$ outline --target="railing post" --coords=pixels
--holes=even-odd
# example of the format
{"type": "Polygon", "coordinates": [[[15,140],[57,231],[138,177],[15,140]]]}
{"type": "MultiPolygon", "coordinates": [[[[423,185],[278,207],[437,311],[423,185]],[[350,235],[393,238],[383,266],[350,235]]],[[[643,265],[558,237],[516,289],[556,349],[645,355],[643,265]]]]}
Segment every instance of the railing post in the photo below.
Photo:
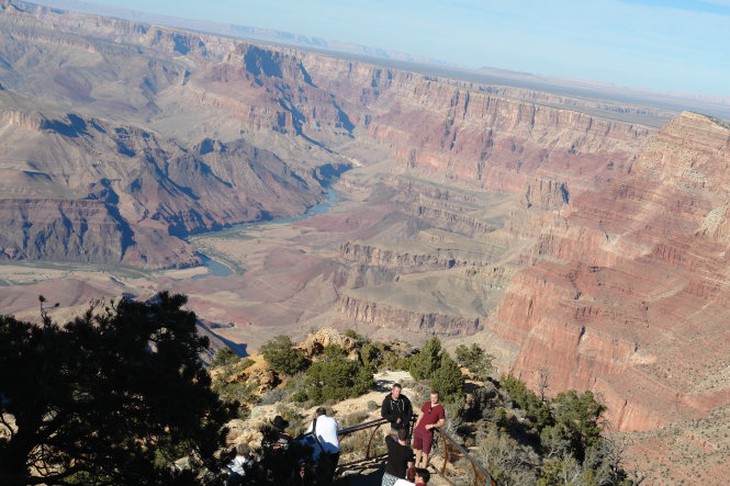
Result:
{"type": "Polygon", "coordinates": [[[491,475],[491,473],[479,464],[473,456],[462,446],[458,442],[445,432],[438,428],[436,429],[444,441],[444,460],[443,464],[438,472],[440,476],[451,484],[455,484],[445,476],[448,463],[451,460],[452,448],[459,452],[464,458],[470,462],[474,473],[474,486],[478,486],[484,480],[488,486],[497,486],[496,482],[491,475]]]}
{"type": "MultiPolygon", "coordinates": [[[[442,441],[444,445],[444,458],[440,474],[443,477],[445,477],[446,468],[449,460],[450,455],[449,452],[449,445],[450,447],[449,441],[442,437],[442,441]]],[[[441,432],[440,429],[439,432],[441,432]]]]}
{"type": "Polygon", "coordinates": [[[379,428],[382,424],[382,423],[374,427],[372,432],[371,432],[370,436],[366,450],[366,454],[365,459],[370,459],[370,455],[371,445],[375,434],[379,428]]]}

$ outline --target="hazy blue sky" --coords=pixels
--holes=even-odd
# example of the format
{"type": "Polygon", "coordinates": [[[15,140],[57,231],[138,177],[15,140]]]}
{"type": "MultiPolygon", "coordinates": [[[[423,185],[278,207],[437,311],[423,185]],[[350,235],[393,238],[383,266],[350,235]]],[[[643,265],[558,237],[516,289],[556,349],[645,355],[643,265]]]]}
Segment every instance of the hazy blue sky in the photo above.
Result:
{"type": "Polygon", "coordinates": [[[86,0],[93,3],[161,14],[282,30],[332,40],[340,40],[440,59],[469,67],[489,66],[546,75],[571,77],[663,92],[730,96],[730,0],[681,1],[677,0],[483,0],[206,0],[86,0]]]}

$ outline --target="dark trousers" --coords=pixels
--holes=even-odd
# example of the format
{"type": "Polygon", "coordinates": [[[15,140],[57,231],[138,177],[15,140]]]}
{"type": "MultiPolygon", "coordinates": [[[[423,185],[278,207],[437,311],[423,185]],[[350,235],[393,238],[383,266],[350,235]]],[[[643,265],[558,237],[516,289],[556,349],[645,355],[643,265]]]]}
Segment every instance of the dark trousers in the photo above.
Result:
{"type": "Polygon", "coordinates": [[[334,479],[337,466],[339,462],[340,452],[332,454],[324,453],[320,456],[318,467],[319,465],[320,472],[319,476],[324,485],[329,485],[333,484],[334,479]]]}

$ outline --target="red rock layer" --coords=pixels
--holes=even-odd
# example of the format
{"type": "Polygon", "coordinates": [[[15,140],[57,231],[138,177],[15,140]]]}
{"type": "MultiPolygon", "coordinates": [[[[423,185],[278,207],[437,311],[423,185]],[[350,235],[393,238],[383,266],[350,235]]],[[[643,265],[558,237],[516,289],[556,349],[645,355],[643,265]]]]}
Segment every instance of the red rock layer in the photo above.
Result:
{"type": "Polygon", "coordinates": [[[711,385],[711,377],[722,368],[723,357],[730,353],[730,343],[722,337],[729,313],[725,305],[730,295],[726,282],[730,231],[726,214],[730,191],[727,169],[730,158],[730,129],[724,123],[699,115],[686,112],[666,125],[622,173],[617,175],[603,191],[585,191],[563,208],[561,225],[543,230],[535,264],[517,274],[488,326],[520,349],[511,367],[531,383],[537,383],[536,369],[550,369],[553,390],[592,388],[605,396],[613,425],[620,430],[646,430],[680,418],[698,417],[730,400],[728,383],[711,385]]]}

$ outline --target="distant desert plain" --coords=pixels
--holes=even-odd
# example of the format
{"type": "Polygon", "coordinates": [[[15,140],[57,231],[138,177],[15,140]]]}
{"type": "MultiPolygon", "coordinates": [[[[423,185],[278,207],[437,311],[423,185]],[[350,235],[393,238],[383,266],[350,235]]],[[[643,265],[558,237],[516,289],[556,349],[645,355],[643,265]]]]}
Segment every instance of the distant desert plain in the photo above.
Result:
{"type": "Polygon", "coordinates": [[[416,344],[438,335],[449,348],[475,342],[496,357],[500,372],[512,372],[535,387],[541,373],[550,375],[548,393],[590,389],[607,405],[607,427],[625,444],[628,467],[643,470],[648,484],[720,484],[730,473],[730,298],[728,252],[730,245],[730,106],[723,100],[699,100],[522,79],[502,73],[468,72],[309,50],[0,0],[0,311],[26,320],[40,319],[38,295],[60,305],[48,312],[58,322],[73,318],[94,303],[126,296],[144,299],[163,289],[185,294],[215,346],[229,345],[242,354],[254,352],[276,334],[300,338],[323,325],[416,344]]]}

